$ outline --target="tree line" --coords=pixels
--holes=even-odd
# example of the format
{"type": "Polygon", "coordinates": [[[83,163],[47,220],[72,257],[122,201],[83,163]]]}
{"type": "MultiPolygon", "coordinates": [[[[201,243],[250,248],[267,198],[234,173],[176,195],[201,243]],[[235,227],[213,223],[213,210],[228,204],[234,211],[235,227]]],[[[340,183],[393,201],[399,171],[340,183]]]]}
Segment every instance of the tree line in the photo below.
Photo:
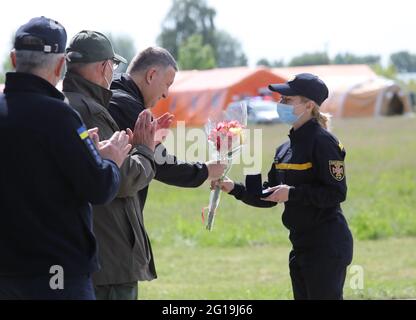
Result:
{"type": "MultiPolygon", "coordinates": [[[[172,5],[162,24],[160,33],[157,39],[157,44],[169,50],[178,62],[181,70],[188,70],[197,69],[201,70],[208,69],[228,67],[247,66],[248,60],[240,41],[224,30],[218,29],[215,22],[216,10],[208,5],[206,0],[173,0],[172,5]]],[[[381,57],[377,55],[357,55],[347,52],[338,54],[332,58],[325,52],[304,53],[291,59],[287,64],[282,60],[270,60],[263,58],[257,61],[256,65],[270,67],[302,66],[315,65],[344,64],[370,64],[378,74],[392,78],[399,72],[416,72],[416,55],[405,50],[391,54],[388,67],[381,67],[381,57]]],[[[128,35],[118,35],[108,34],[116,51],[130,61],[136,52],[133,39],[128,35]]],[[[4,72],[11,70],[8,54],[3,61],[2,70],[0,74],[0,83],[4,83],[4,72]]],[[[120,66],[119,72],[124,72],[127,66],[120,66]]]]}

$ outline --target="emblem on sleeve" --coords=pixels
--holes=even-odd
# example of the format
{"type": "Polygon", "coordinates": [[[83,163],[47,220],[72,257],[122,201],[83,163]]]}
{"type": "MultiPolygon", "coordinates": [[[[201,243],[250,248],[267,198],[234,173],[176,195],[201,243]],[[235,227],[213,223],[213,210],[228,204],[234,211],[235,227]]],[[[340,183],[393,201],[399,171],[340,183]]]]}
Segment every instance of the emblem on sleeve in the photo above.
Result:
{"type": "Polygon", "coordinates": [[[97,150],[93,142],[89,136],[88,131],[85,126],[81,126],[77,131],[77,132],[79,136],[87,147],[89,152],[92,156],[98,165],[101,165],[103,160],[97,150]]]}
{"type": "Polygon", "coordinates": [[[85,126],[81,126],[77,131],[81,139],[84,140],[88,138],[89,136],[88,132],[85,126]]]}
{"type": "Polygon", "coordinates": [[[342,161],[329,160],[329,169],[331,174],[334,179],[338,181],[342,181],[345,177],[345,169],[344,162],[342,161]]]}

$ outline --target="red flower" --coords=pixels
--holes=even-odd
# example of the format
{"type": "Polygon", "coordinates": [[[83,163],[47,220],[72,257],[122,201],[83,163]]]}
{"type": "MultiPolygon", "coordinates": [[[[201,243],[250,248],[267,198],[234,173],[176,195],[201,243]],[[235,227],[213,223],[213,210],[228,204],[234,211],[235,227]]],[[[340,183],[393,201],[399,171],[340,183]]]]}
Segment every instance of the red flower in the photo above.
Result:
{"type": "MultiPolygon", "coordinates": [[[[215,128],[211,130],[211,132],[208,137],[209,141],[215,143],[217,151],[223,151],[223,147],[227,148],[226,152],[231,151],[233,139],[237,137],[241,138],[242,131],[243,127],[239,122],[234,120],[235,121],[224,121],[217,124],[215,128]]],[[[240,144],[241,139],[239,139],[240,144]]]]}

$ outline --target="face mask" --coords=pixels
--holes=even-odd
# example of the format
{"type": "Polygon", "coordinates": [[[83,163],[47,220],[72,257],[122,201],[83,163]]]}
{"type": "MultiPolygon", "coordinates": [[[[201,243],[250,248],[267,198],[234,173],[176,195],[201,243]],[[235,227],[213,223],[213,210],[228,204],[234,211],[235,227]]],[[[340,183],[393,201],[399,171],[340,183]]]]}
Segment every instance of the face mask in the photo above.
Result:
{"type": "MultiPolygon", "coordinates": [[[[112,73],[110,80],[107,79],[105,74],[105,70],[104,73],[104,75],[103,76],[105,81],[107,85],[107,88],[110,89],[111,84],[113,77],[113,72],[112,73]]],[[[113,71],[113,68],[112,68],[111,64],[110,66],[111,70],[113,71]]]]}
{"type": "Polygon", "coordinates": [[[291,125],[293,125],[303,114],[303,112],[300,116],[294,114],[294,106],[285,104],[278,103],[277,106],[277,112],[279,116],[279,120],[284,123],[291,125]]]}

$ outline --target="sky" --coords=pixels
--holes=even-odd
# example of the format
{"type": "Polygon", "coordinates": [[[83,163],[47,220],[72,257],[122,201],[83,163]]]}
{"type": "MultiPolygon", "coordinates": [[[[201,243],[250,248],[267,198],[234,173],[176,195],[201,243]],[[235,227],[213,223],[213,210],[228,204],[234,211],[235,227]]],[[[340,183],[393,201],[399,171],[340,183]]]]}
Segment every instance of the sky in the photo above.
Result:
{"type": "MultiPolygon", "coordinates": [[[[305,52],[328,51],[330,58],[341,52],[350,52],[358,55],[371,54],[381,55],[385,65],[390,54],[402,50],[406,50],[416,53],[416,40],[414,34],[416,30],[416,2],[409,0],[285,0],[207,0],[208,4],[216,9],[217,15],[215,20],[217,28],[225,30],[240,41],[249,60],[249,65],[254,66],[259,59],[264,57],[271,60],[283,60],[287,63],[292,58],[305,52]]],[[[12,35],[17,28],[33,17],[42,15],[57,20],[66,28],[69,39],[83,28],[116,34],[128,34],[134,41],[138,51],[152,45],[156,45],[156,39],[161,30],[161,25],[171,5],[172,0],[126,0],[122,1],[72,0],[62,1],[54,0],[21,1],[1,1],[0,6],[0,61],[10,51],[12,35]]]]}

